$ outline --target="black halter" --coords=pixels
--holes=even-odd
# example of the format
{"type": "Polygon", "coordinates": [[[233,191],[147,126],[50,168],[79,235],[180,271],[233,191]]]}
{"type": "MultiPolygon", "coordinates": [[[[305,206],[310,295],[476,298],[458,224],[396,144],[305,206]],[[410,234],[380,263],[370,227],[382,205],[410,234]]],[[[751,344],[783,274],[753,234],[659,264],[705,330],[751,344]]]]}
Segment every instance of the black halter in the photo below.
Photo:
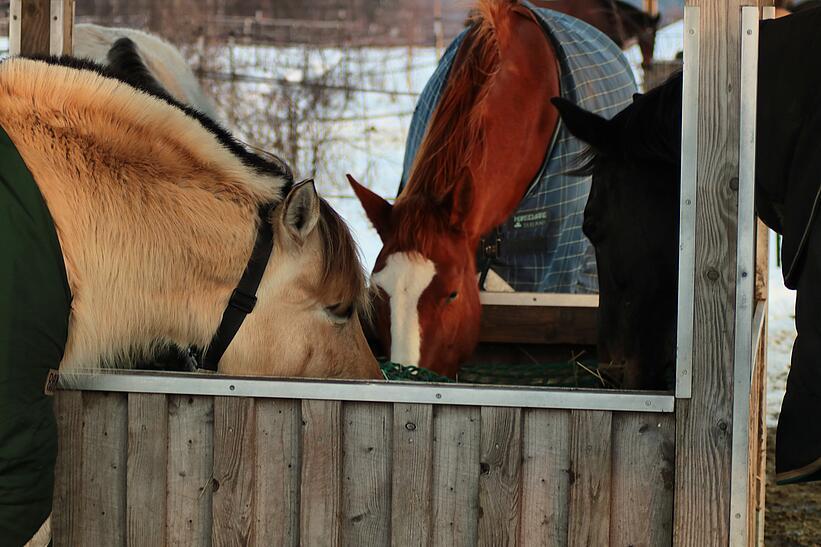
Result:
{"type": "Polygon", "coordinates": [[[273,203],[259,206],[259,221],[256,238],[253,250],[239,283],[232,293],[227,306],[224,311],[221,322],[209,345],[200,365],[203,369],[216,372],[220,360],[235,336],[247,315],[252,312],[257,302],[256,293],[268,263],[273,247],[273,233],[270,215],[274,207],[273,203]]]}

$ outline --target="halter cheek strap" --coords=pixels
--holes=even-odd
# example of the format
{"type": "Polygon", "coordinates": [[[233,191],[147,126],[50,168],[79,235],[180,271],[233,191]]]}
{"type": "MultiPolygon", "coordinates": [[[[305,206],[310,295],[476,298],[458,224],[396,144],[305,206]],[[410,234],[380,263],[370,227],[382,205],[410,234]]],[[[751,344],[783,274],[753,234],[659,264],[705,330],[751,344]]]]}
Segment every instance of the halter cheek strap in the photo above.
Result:
{"type": "Polygon", "coordinates": [[[241,326],[247,315],[252,313],[257,301],[256,294],[273,249],[273,233],[270,215],[273,209],[273,204],[266,204],[259,207],[259,223],[253,251],[240,280],[237,286],[232,293],[227,306],[223,313],[221,322],[210,342],[201,363],[201,368],[211,371],[217,372],[219,362],[241,326]]]}

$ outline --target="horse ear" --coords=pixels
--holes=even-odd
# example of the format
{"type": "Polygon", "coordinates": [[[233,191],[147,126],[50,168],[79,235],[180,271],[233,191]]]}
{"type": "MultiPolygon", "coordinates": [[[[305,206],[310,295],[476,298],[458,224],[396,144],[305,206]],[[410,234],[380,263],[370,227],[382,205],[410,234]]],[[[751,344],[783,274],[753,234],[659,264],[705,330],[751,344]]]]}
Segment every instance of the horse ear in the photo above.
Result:
{"type": "Polygon", "coordinates": [[[313,179],[308,179],[295,185],[287,195],[283,205],[283,221],[286,231],[299,243],[303,243],[307,237],[314,229],[319,219],[320,211],[319,197],[316,190],[313,179]]]}
{"type": "Polygon", "coordinates": [[[558,110],[562,120],[567,127],[571,134],[590,145],[598,151],[606,151],[614,145],[611,127],[611,122],[600,116],[585,110],[562,98],[555,97],[550,100],[558,110]]]}
{"type": "Polygon", "coordinates": [[[363,207],[367,216],[382,240],[384,241],[389,230],[392,206],[383,198],[362,185],[349,174],[346,174],[347,178],[355,194],[363,207]]]}

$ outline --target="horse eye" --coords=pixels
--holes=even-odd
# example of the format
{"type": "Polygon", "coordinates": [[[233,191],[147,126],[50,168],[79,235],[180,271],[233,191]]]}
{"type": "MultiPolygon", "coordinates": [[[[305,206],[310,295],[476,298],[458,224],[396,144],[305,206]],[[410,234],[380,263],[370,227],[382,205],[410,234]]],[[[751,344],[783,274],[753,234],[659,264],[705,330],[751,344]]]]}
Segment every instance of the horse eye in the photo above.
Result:
{"type": "Polygon", "coordinates": [[[326,307],[325,310],[331,317],[336,322],[342,323],[350,319],[353,314],[354,308],[353,304],[347,304],[338,303],[326,307]]]}
{"type": "Polygon", "coordinates": [[[458,292],[456,291],[452,291],[448,297],[448,302],[452,302],[453,301],[458,297],[458,292]]]}

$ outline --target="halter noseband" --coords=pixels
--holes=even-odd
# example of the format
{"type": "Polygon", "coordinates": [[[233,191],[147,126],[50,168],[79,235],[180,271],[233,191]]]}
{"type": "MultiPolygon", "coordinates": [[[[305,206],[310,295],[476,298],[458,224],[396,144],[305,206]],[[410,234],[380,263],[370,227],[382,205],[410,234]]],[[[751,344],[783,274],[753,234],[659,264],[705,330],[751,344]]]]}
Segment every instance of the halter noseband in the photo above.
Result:
{"type": "Polygon", "coordinates": [[[201,368],[215,372],[217,371],[219,362],[241,326],[246,316],[252,312],[257,302],[256,294],[273,249],[273,233],[270,215],[274,208],[273,204],[269,203],[260,206],[258,211],[259,221],[256,238],[253,250],[239,283],[232,293],[227,306],[224,311],[220,325],[210,342],[201,363],[201,368]]]}

